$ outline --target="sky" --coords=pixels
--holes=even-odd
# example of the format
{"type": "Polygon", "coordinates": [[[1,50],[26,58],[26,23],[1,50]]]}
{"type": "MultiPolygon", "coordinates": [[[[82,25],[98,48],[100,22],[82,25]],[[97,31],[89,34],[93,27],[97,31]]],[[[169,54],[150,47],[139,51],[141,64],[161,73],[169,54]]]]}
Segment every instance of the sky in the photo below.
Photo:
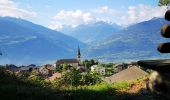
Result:
{"type": "Polygon", "coordinates": [[[158,0],[0,0],[0,16],[3,17],[8,16],[25,19],[37,24],[39,24],[48,27],[52,29],[61,29],[65,26],[63,25],[68,25],[74,27],[75,27],[82,24],[86,24],[94,22],[103,21],[110,23],[115,23],[123,26],[127,26],[136,23],[149,20],[153,18],[154,17],[163,17],[166,10],[166,7],[158,7],[158,0]]]}

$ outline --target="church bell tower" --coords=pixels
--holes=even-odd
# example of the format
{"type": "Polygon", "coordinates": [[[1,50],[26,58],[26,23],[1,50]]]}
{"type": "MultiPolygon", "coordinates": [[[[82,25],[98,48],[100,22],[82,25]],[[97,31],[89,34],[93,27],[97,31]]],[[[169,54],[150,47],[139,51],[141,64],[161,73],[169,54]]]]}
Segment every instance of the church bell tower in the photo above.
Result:
{"type": "Polygon", "coordinates": [[[78,45],[77,57],[78,64],[80,64],[81,56],[80,49],[78,45]]]}

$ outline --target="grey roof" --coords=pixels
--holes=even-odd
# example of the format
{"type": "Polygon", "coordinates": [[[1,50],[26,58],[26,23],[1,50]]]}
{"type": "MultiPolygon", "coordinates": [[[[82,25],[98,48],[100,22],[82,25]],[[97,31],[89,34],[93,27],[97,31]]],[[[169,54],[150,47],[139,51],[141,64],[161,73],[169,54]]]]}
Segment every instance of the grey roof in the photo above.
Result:
{"type": "Polygon", "coordinates": [[[77,59],[61,59],[57,61],[56,64],[65,64],[63,63],[69,64],[74,63],[78,63],[77,59]]]}
{"type": "Polygon", "coordinates": [[[122,71],[120,71],[120,72],[113,75],[105,79],[104,80],[109,83],[121,82],[125,81],[129,81],[138,79],[148,74],[149,73],[147,73],[141,69],[135,66],[131,67],[122,71]]]}

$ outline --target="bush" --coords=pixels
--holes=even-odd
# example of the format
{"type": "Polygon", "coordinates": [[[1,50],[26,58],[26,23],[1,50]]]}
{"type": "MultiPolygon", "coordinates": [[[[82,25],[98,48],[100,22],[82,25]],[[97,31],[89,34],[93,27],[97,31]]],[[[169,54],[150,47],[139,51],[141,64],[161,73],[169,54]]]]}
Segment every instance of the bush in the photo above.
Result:
{"type": "Polygon", "coordinates": [[[98,73],[88,72],[87,74],[83,75],[82,76],[81,81],[81,85],[92,85],[97,84],[102,82],[101,77],[102,76],[98,73]]]}
{"type": "Polygon", "coordinates": [[[131,84],[128,82],[117,82],[119,83],[114,83],[112,86],[113,88],[118,90],[125,89],[129,88],[131,84]]]}
{"type": "Polygon", "coordinates": [[[70,70],[68,70],[64,72],[63,73],[62,78],[60,79],[64,80],[64,82],[68,85],[74,86],[78,86],[80,83],[81,76],[79,70],[78,70],[74,68],[69,71],[70,70]]]}

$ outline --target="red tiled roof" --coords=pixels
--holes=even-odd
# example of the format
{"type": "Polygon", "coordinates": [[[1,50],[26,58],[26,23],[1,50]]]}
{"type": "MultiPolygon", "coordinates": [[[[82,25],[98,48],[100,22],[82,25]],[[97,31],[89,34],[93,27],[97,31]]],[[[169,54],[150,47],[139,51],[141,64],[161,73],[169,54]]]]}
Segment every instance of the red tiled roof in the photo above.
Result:
{"type": "Polygon", "coordinates": [[[61,73],[54,73],[51,77],[47,78],[51,81],[53,81],[57,78],[61,78],[61,73]]]}

